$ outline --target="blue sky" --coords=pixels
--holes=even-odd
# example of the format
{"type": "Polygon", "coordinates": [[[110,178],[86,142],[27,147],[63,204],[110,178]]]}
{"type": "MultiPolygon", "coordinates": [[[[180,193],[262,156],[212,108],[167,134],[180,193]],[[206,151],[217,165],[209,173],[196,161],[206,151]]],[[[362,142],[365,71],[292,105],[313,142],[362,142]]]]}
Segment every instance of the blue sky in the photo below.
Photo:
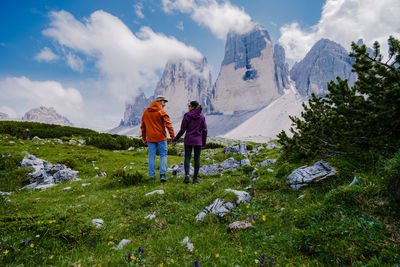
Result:
{"type": "Polygon", "coordinates": [[[12,117],[21,117],[27,110],[43,105],[52,106],[61,114],[69,118],[75,125],[99,130],[117,126],[123,115],[124,103],[143,90],[149,96],[154,89],[164,65],[169,58],[176,56],[195,58],[205,56],[210,64],[213,81],[217,78],[224,53],[226,31],[244,32],[255,23],[261,24],[269,31],[273,43],[281,43],[285,48],[289,63],[301,60],[314,43],[321,38],[329,38],[349,49],[351,42],[363,38],[368,45],[377,40],[384,44],[391,33],[399,38],[400,26],[400,0],[281,0],[277,1],[261,0],[152,0],[140,1],[112,0],[83,1],[71,0],[66,1],[46,0],[1,0],[0,8],[0,111],[8,114],[12,117]]]}

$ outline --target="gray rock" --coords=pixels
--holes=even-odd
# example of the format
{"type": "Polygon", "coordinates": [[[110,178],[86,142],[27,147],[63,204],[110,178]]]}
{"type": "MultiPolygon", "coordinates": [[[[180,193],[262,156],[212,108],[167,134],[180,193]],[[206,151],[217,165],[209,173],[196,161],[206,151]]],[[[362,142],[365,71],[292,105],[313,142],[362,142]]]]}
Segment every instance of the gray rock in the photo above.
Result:
{"type": "Polygon", "coordinates": [[[275,159],[268,159],[256,165],[259,167],[264,167],[274,163],[278,160],[275,159]]]}
{"type": "MultiPolygon", "coordinates": [[[[184,164],[185,163],[181,162],[180,165],[174,164],[170,166],[167,170],[169,172],[173,174],[174,175],[185,175],[184,164]]],[[[192,175],[194,174],[194,169],[191,163],[190,166],[189,174],[192,175]]]]}
{"type": "Polygon", "coordinates": [[[145,196],[146,196],[154,194],[164,194],[165,193],[164,190],[156,190],[145,194],[145,196]]]}
{"type": "Polygon", "coordinates": [[[247,155],[248,151],[247,152],[246,144],[244,143],[239,143],[241,144],[230,147],[224,147],[224,153],[226,154],[231,153],[236,154],[247,155]]]}
{"type": "Polygon", "coordinates": [[[26,168],[32,168],[35,170],[28,174],[31,184],[22,188],[30,189],[38,187],[38,189],[43,188],[48,188],[50,184],[54,184],[68,181],[73,180],[75,181],[79,179],[76,178],[78,171],[73,171],[64,165],[60,164],[53,165],[50,163],[41,159],[36,158],[34,155],[26,154],[28,155],[21,160],[20,166],[26,168]]]}
{"type": "Polygon", "coordinates": [[[92,222],[92,224],[96,226],[96,228],[101,229],[104,223],[105,222],[101,219],[93,219],[92,222]]]}
{"type": "Polygon", "coordinates": [[[358,183],[359,183],[359,179],[358,181],[357,176],[355,176],[353,180],[350,184],[350,186],[354,185],[358,183]]]}
{"type": "Polygon", "coordinates": [[[200,167],[199,172],[200,173],[206,175],[214,175],[222,172],[223,170],[223,168],[218,166],[218,164],[213,164],[209,165],[205,165],[200,167]]]}
{"type": "Polygon", "coordinates": [[[237,221],[230,224],[229,223],[228,230],[230,230],[232,232],[238,230],[242,230],[247,229],[253,227],[253,225],[248,221],[237,221]]]}
{"type": "Polygon", "coordinates": [[[224,203],[221,199],[217,198],[212,204],[208,206],[196,216],[196,221],[202,221],[204,218],[208,213],[212,213],[220,217],[222,217],[227,213],[231,211],[234,206],[234,204],[230,202],[224,203]]]}
{"type": "Polygon", "coordinates": [[[287,184],[289,184],[292,189],[296,190],[311,183],[318,182],[323,180],[336,174],[337,171],[326,162],[324,161],[318,161],[312,166],[304,166],[299,168],[295,170],[288,176],[287,180],[287,184]]]}
{"type": "Polygon", "coordinates": [[[225,191],[234,193],[238,198],[239,199],[235,202],[240,203],[250,201],[251,197],[248,192],[243,191],[239,191],[231,189],[225,189],[225,191]]]}
{"type": "Polygon", "coordinates": [[[192,243],[189,241],[189,237],[187,236],[183,239],[182,243],[187,246],[188,250],[191,252],[193,252],[194,247],[192,243]]]}
{"type": "Polygon", "coordinates": [[[8,196],[12,194],[10,192],[6,192],[0,191],[0,195],[8,195],[8,196]]]}
{"type": "Polygon", "coordinates": [[[120,250],[121,249],[126,245],[130,243],[132,241],[128,239],[122,239],[119,243],[116,249],[120,250]]]}
{"type": "Polygon", "coordinates": [[[274,53],[273,57],[275,66],[274,71],[275,69],[275,81],[277,86],[280,93],[283,94],[284,90],[285,89],[289,87],[289,66],[287,62],[286,61],[284,48],[280,45],[279,44],[275,44],[274,49],[274,53]]]}
{"type": "Polygon", "coordinates": [[[281,147],[273,143],[268,143],[267,145],[267,149],[277,149],[281,147]]]}
{"type": "Polygon", "coordinates": [[[237,160],[231,157],[227,159],[221,163],[221,167],[225,170],[234,170],[238,168],[239,166],[240,168],[240,161],[237,160]]]}

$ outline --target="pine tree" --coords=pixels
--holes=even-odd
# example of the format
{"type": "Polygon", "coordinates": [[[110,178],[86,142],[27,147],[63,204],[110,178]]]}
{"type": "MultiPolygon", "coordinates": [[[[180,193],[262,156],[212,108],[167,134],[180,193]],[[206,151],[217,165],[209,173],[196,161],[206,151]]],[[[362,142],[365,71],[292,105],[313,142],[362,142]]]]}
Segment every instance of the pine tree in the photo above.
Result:
{"type": "Polygon", "coordinates": [[[337,82],[332,81],[328,83],[328,93],[324,98],[313,95],[307,105],[303,104],[304,110],[301,114],[301,118],[290,117],[294,126],[290,130],[294,136],[290,137],[283,131],[278,135],[279,143],[283,145],[285,150],[289,152],[294,151],[306,156],[319,154],[354,153],[360,150],[377,149],[395,152],[400,144],[400,41],[391,36],[388,41],[389,45],[388,59],[384,62],[380,50],[379,42],[375,42],[373,53],[369,54],[366,45],[357,46],[353,41],[350,56],[356,58],[352,71],[357,73],[358,78],[353,87],[349,87],[348,82],[337,77],[337,82]]]}

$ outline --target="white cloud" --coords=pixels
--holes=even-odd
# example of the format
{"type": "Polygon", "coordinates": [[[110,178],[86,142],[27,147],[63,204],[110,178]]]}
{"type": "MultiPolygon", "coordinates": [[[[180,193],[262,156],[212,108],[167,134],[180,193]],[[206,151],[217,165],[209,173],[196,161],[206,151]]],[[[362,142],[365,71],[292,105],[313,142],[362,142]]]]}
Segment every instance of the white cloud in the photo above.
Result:
{"type": "Polygon", "coordinates": [[[173,1],[169,0],[162,0],[163,10],[167,13],[171,13],[176,10],[182,13],[190,14],[192,19],[200,25],[204,26],[210,29],[215,36],[220,39],[225,39],[228,32],[233,31],[240,34],[246,33],[250,31],[254,28],[255,24],[251,21],[251,17],[242,9],[233,5],[228,0],[220,4],[215,0],[202,0],[198,1],[192,0],[177,0],[173,1]]]}
{"type": "Polygon", "coordinates": [[[184,26],[183,21],[179,21],[176,27],[180,30],[183,31],[184,31],[184,26]]]}
{"type": "Polygon", "coordinates": [[[81,58],[71,53],[67,53],[66,56],[67,63],[71,68],[72,69],[79,72],[83,72],[84,66],[84,64],[81,58]]]}
{"type": "Polygon", "coordinates": [[[144,18],[144,15],[142,11],[143,9],[143,5],[140,3],[134,5],[134,9],[136,14],[139,18],[144,18]]]}
{"type": "Polygon", "coordinates": [[[65,88],[59,83],[55,81],[33,81],[23,76],[21,77],[8,77],[0,81],[0,89],[2,96],[0,99],[0,105],[2,110],[10,112],[12,117],[21,117],[29,110],[40,106],[55,107],[56,111],[60,114],[67,117],[72,123],[78,122],[82,116],[83,104],[82,96],[78,90],[74,88],[65,88]]]}
{"type": "Polygon", "coordinates": [[[37,54],[34,58],[36,60],[40,62],[42,61],[49,62],[54,61],[60,58],[55,54],[53,52],[50,48],[46,47],[44,47],[41,51],[41,52],[37,54]]]}
{"type": "Polygon", "coordinates": [[[110,96],[119,99],[122,103],[128,98],[137,94],[139,88],[146,88],[150,86],[154,87],[159,79],[158,75],[159,71],[163,69],[167,61],[170,59],[179,57],[191,59],[201,59],[202,55],[193,47],[188,46],[172,37],[168,37],[162,34],[156,33],[147,27],[142,27],[136,35],[118,18],[103,11],[95,11],[90,17],[85,19],[81,22],[75,19],[72,14],[65,11],[50,12],[51,23],[49,28],[43,31],[44,35],[52,38],[62,45],[72,51],[85,55],[88,60],[93,60],[101,75],[101,79],[106,83],[105,87],[109,90],[110,96]]]}
{"type": "Polygon", "coordinates": [[[374,41],[378,41],[381,45],[382,49],[382,53],[387,54],[387,40],[390,35],[400,38],[400,5],[400,1],[396,0],[326,0],[322,10],[321,17],[318,24],[314,25],[307,29],[303,29],[297,22],[282,26],[280,30],[281,34],[279,41],[286,50],[286,56],[290,59],[297,61],[301,60],[315,43],[322,38],[327,38],[339,43],[349,51],[352,40],[356,42],[362,38],[367,45],[371,47],[374,41]]]}

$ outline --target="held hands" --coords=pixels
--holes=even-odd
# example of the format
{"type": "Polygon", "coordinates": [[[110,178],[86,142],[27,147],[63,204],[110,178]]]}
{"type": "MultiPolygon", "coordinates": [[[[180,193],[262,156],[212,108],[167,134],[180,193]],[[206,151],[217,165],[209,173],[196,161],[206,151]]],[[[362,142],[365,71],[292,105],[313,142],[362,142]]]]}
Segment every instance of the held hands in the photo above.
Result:
{"type": "Polygon", "coordinates": [[[178,143],[173,141],[172,144],[174,146],[178,143]]]}

